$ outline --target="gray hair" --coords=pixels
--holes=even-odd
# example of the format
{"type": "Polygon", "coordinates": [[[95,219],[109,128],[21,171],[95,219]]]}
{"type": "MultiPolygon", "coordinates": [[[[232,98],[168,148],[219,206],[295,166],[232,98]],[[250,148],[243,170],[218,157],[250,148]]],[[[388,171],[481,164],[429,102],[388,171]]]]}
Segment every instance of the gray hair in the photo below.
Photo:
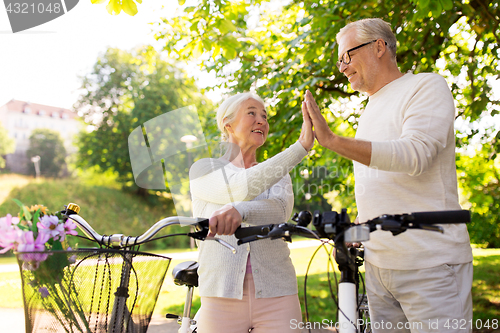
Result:
{"type": "Polygon", "coordinates": [[[225,142],[229,139],[229,134],[225,126],[232,123],[238,112],[242,103],[249,99],[253,99],[265,105],[264,100],[256,94],[252,92],[246,92],[242,93],[239,93],[228,98],[220,105],[217,114],[216,118],[218,127],[221,132],[221,141],[225,142]]]}
{"type": "Polygon", "coordinates": [[[383,39],[387,44],[388,48],[395,60],[396,56],[397,46],[397,41],[396,37],[392,31],[390,24],[386,22],[379,18],[368,18],[366,19],[362,19],[348,24],[339,31],[336,37],[337,41],[345,35],[349,31],[352,29],[356,29],[356,33],[357,37],[359,43],[363,43],[368,42],[372,40],[379,39],[383,39]]]}

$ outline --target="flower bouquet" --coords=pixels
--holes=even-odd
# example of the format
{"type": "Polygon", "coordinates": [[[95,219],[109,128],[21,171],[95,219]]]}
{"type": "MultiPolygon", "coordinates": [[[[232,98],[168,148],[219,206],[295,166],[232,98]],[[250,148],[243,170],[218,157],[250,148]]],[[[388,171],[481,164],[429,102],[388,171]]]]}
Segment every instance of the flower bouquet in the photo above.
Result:
{"type": "Polygon", "coordinates": [[[156,302],[161,287],[170,262],[170,258],[153,254],[134,251],[130,249],[93,248],[73,250],[68,246],[67,235],[76,235],[75,224],[65,216],[66,211],[50,214],[45,206],[27,207],[15,199],[21,210],[17,218],[10,215],[0,218],[0,248],[2,253],[12,250],[16,253],[22,277],[26,324],[26,333],[54,332],[139,333],[146,333],[156,302]]]}
{"type": "Polygon", "coordinates": [[[68,255],[71,250],[67,241],[67,235],[77,235],[75,223],[65,217],[59,212],[51,215],[46,206],[38,205],[27,207],[17,200],[13,200],[21,207],[18,217],[14,217],[10,214],[0,219],[0,254],[12,250],[16,253],[20,267],[23,284],[23,293],[25,305],[26,323],[26,332],[32,332],[38,321],[48,319],[55,320],[57,326],[63,327],[65,332],[89,332],[84,312],[74,292],[74,282],[72,275],[75,259],[68,255]],[[44,314],[35,318],[40,312],[44,314]]]}

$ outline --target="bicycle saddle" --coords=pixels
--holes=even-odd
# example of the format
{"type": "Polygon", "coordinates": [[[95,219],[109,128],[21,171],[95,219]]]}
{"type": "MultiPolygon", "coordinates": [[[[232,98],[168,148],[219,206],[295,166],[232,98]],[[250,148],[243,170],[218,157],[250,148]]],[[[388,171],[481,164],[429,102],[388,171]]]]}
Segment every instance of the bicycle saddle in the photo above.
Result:
{"type": "Polygon", "coordinates": [[[195,261],[187,261],[179,264],[174,267],[172,273],[175,285],[185,285],[189,287],[193,286],[198,288],[198,276],[197,271],[199,264],[195,261]]]}

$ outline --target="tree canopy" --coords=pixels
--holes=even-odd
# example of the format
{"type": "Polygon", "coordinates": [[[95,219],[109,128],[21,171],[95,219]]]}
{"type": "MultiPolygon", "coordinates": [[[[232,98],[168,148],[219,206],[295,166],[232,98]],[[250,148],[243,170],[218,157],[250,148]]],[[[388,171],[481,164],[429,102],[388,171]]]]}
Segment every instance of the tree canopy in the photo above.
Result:
{"type": "MultiPolygon", "coordinates": [[[[62,138],[58,132],[50,129],[43,128],[39,128],[33,130],[29,138],[30,146],[26,153],[29,160],[30,159],[36,156],[40,156],[39,164],[40,170],[40,174],[45,176],[56,177],[61,175],[66,169],[66,150],[62,138]]],[[[30,174],[36,175],[35,167],[33,163],[29,163],[30,174]]]]}
{"type": "Polygon", "coordinates": [[[211,102],[200,94],[194,80],[177,66],[162,59],[159,54],[150,47],[146,47],[130,52],[111,48],[98,58],[91,73],[82,78],[82,94],[74,107],[83,118],[89,130],[82,132],[78,139],[79,152],[77,158],[77,165],[83,168],[96,167],[103,171],[110,171],[116,173],[118,181],[125,185],[136,189],[129,153],[128,140],[131,132],[151,119],[176,109],[190,105],[194,105],[200,115],[206,114],[207,110],[211,110],[211,102]]]}
{"type": "MultiPolygon", "coordinates": [[[[298,115],[300,110],[296,106],[306,88],[315,93],[319,102],[325,107],[346,97],[359,97],[358,93],[351,90],[345,77],[334,65],[338,57],[335,37],[338,31],[349,22],[368,17],[379,17],[390,23],[397,36],[398,42],[397,58],[402,72],[412,71],[417,72],[436,71],[446,77],[457,102],[458,116],[470,125],[486,115],[497,115],[500,109],[500,101],[492,95],[491,80],[498,78],[500,47],[500,11],[498,2],[485,0],[459,1],[446,0],[428,1],[379,0],[375,1],[358,0],[334,1],[315,0],[309,1],[289,1],[282,7],[273,7],[273,3],[256,0],[246,1],[214,1],[202,0],[195,6],[185,8],[182,15],[173,19],[165,20],[157,35],[158,39],[165,41],[165,49],[170,55],[182,60],[198,59],[201,66],[208,71],[214,71],[221,80],[223,86],[230,87],[232,91],[243,91],[255,88],[261,96],[275,103],[281,112],[275,116],[281,121],[298,115]]],[[[498,129],[479,134],[491,144],[493,155],[499,148],[498,129]]],[[[477,131],[472,130],[460,138],[460,145],[467,144],[477,131]]],[[[298,125],[301,117],[295,117],[291,124],[298,125]]]]}
{"type": "MultiPolygon", "coordinates": [[[[351,89],[345,76],[338,71],[335,64],[338,57],[335,37],[339,30],[349,22],[368,17],[379,17],[390,23],[398,41],[397,59],[402,72],[438,72],[446,78],[457,104],[457,146],[465,158],[471,149],[482,152],[473,156],[494,160],[500,148],[498,120],[492,121],[500,109],[499,96],[493,96],[492,82],[499,78],[500,62],[500,10],[498,1],[482,0],[459,1],[453,0],[342,0],[293,0],[280,2],[256,0],[231,1],[217,0],[203,0],[185,8],[179,16],[161,21],[157,31],[157,39],[165,43],[165,51],[172,57],[180,61],[197,61],[202,69],[216,74],[220,86],[228,89],[231,93],[254,90],[269,103],[271,133],[266,144],[260,152],[261,159],[274,155],[297,139],[301,122],[300,103],[307,88],[312,92],[330,123],[333,130],[340,134],[352,136],[357,125],[357,119],[367,98],[351,89]]],[[[351,163],[317,145],[308,158],[303,161],[294,175],[294,184],[301,184],[296,192],[296,204],[324,206],[324,194],[328,192],[342,205],[352,205],[353,187],[351,163]],[[320,189],[319,195],[313,195],[312,189],[320,189]]],[[[479,208],[473,200],[469,200],[474,214],[487,214],[482,217],[498,229],[498,217],[479,208]]],[[[463,182],[471,184],[469,177],[487,177],[465,172],[463,182]]],[[[497,173],[489,173],[489,183],[498,184],[497,173]]],[[[490,197],[495,190],[493,186],[488,186],[490,197]]],[[[470,194],[471,187],[462,187],[470,194]]]]}

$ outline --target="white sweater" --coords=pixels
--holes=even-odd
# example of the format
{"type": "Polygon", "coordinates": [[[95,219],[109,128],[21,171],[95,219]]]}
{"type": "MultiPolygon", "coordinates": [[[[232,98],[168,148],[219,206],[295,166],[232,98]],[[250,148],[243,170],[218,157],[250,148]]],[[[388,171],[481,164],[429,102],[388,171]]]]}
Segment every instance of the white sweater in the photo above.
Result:
{"type": "MultiPolygon", "coordinates": [[[[369,98],[369,102],[359,121],[356,138],[372,142],[372,154],[370,167],[354,162],[356,199],[360,223],[384,214],[395,214],[425,211],[454,210],[461,209],[458,200],[455,158],[455,147],[454,124],[455,110],[453,98],[445,80],[440,75],[427,73],[418,75],[407,74],[385,86],[369,98]]],[[[369,241],[364,243],[366,250],[365,257],[367,261],[381,268],[405,270],[434,267],[445,263],[450,264],[464,263],[472,261],[472,254],[468,233],[465,224],[443,225],[445,233],[419,230],[409,230],[395,237],[388,231],[378,231],[371,233],[369,241]]]]}
{"type": "MultiPolygon", "coordinates": [[[[194,216],[209,218],[213,212],[230,203],[239,211],[246,225],[256,225],[280,223],[285,222],[290,218],[294,202],[292,185],[289,172],[308,152],[297,142],[284,151],[262,163],[247,169],[239,168],[221,159],[203,159],[194,163],[190,171],[190,184],[194,216]]],[[[294,268],[290,258],[287,244],[281,240],[261,240],[238,246],[235,236],[218,236],[238,249],[235,254],[213,241],[200,242],[199,263],[199,285],[200,295],[204,297],[221,297],[243,299],[243,284],[249,252],[257,299],[297,294],[297,282],[294,268]]]]}

